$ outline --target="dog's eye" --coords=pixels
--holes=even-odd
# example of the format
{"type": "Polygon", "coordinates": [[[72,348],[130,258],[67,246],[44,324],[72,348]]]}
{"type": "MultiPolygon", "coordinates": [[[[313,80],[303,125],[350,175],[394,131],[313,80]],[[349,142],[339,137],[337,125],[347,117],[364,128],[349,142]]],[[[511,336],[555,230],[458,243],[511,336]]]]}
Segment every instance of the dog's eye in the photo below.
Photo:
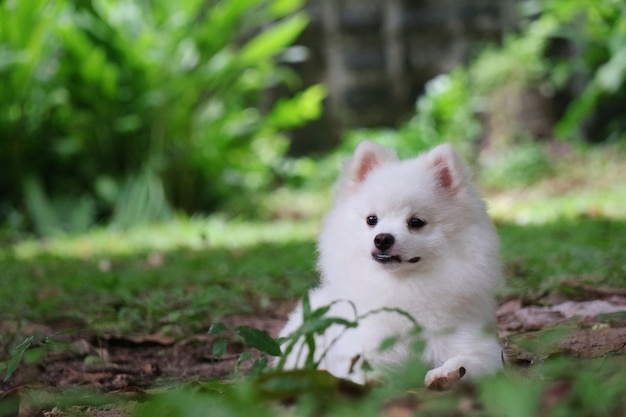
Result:
{"type": "Polygon", "coordinates": [[[408,222],[408,225],[410,228],[417,229],[424,227],[427,223],[423,220],[418,218],[413,217],[415,218],[411,218],[408,222]]]}
{"type": "Polygon", "coordinates": [[[378,220],[377,216],[373,215],[371,215],[366,218],[367,225],[373,226],[377,224],[378,220]]]}

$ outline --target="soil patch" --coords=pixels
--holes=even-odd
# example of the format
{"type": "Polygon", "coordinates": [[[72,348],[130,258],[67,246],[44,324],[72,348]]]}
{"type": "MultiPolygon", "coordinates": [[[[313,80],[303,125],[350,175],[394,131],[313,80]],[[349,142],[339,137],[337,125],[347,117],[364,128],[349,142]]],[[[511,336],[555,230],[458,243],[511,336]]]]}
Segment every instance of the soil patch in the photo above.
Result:
{"type": "MultiPolygon", "coordinates": [[[[114,336],[99,336],[87,331],[59,334],[55,339],[63,347],[57,351],[48,353],[38,361],[31,363],[22,363],[0,392],[0,399],[35,389],[52,391],[82,388],[96,392],[134,395],[143,394],[148,390],[176,384],[225,378],[229,377],[237,366],[244,373],[250,369],[252,361],[237,364],[240,355],[246,348],[239,339],[230,340],[225,354],[217,358],[213,353],[213,344],[220,337],[206,333],[191,335],[180,340],[160,333],[124,337],[114,336]]],[[[501,305],[497,311],[498,329],[509,363],[516,365],[528,365],[557,353],[586,358],[626,354],[626,297],[619,294],[605,297],[586,300],[572,300],[551,296],[531,302],[520,299],[509,300],[501,305]]],[[[253,316],[231,316],[220,320],[229,326],[248,326],[263,330],[275,338],[284,324],[293,304],[288,304],[275,311],[262,311],[253,316]]],[[[70,327],[77,327],[75,323],[58,323],[54,325],[40,324],[20,329],[24,333],[56,334],[70,327]]],[[[51,406],[45,413],[40,409],[30,413],[22,403],[18,416],[36,415],[61,416],[64,414],[51,406]]],[[[119,415],[120,409],[113,407],[109,413],[100,408],[88,410],[82,414],[110,417],[119,415]]],[[[0,331],[9,331],[16,323],[0,322],[0,331]]],[[[253,352],[253,360],[260,355],[253,352]]]]}
{"type": "MultiPolygon", "coordinates": [[[[21,332],[35,332],[47,335],[58,334],[54,338],[58,351],[47,353],[41,360],[31,364],[22,362],[9,381],[12,388],[18,386],[69,387],[83,386],[105,392],[167,385],[173,382],[218,379],[232,374],[240,355],[246,347],[237,339],[230,340],[225,354],[217,358],[213,353],[213,343],[221,337],[205,333],[191,335],[179,340],[160,333],[122,337],[118,336],[101,336],[85,331],[61,333],[69,327],[77,328],[77,324],[59,323],[54,325],[32,325],[21,332]]],[[[276,338],[287,317],[287,309],[282,308],[277,312],[266,311],[254,316],[229,316],[220,320],[228,326],[248,326],[263,330],[276,338]]],[[[239,363],[240,370],[245,373],[251,365],[252,361],[239,363]]],[[[14,327],[12,323],[4,322],[0,327],[5,329],[14,327]]],[[[253,352],[253,359],[258,358],[258,353],[253,352]]]]}

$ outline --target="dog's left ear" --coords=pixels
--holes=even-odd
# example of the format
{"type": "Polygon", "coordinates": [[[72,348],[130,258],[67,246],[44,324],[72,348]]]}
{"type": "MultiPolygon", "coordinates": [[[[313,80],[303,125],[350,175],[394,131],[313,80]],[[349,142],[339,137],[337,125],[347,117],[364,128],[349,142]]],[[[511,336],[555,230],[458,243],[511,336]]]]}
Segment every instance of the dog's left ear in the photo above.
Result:
{"type": "Polygon", "coordinates": [[[454,193],[461,187],[468,177],[468,172],[467,168],[459,155],[452,145],[448,144],[443,144],[437,146],[428,152],[427,157],[431,168],[440,187],[454,193]]]}

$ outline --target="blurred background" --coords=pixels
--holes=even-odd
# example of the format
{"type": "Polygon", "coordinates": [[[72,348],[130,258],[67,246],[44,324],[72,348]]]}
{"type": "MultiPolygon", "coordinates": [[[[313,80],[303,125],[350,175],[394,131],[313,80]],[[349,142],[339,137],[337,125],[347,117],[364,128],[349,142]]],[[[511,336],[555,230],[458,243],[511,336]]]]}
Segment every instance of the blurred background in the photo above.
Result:
{"type": "Polygon", "coordinates": [[[121,229],[179,218],[214,215],[261,220],[304,217],[316,211],[317,199],[328,195],[340,161],[364,138],[397,148],[401,156],[409,156],[443,141],[454,143],[471,163],[482,186],[491,195],[493,213],[506,212],[521,200],[532,200],[527,188],[567,172],[562,181],[544,186],[544,195],[570,195],[572,215],[619,217],[623,210],[619,199],[605,197],[624,191],[626,111],[626,4],[620,0],[319,0],[0,0],[0,242],[11,243],[26,237],[81,233],[99,227],[121,229]],[[576,196],[582,188],[591,190],[583,202],[576,196]]]}
{"type": "MultiPolygon", "coordinates": [[[[277,334],[297,298],[318,282],[314,245],[322,216],[332,204],[333,186],[342,162],[364,138],[396,149],[401,157],[411,157],[441,142],[452,142],[468,161],[498,229],[506,285],[497,293],[499,334],[507,348],[519,346],[520,378],[487,379],[473,390],[458,390],[445,415],[626,415],[623,308],[626,301],[626,1],[613,0],[0,0],[0,376],[0,415],[61,415],[28,404],[58,404],[64,415],[93,415],[67,406],[87,397],[72,388],[138,395],[157,411],[180,405],[180,415],[215,409],[225,415],[276,415],[274,404],[263,414],[258,401],[268,395],[239,377],[239,361],[252,361],[230,351],[242,338],[216,339],[206,333],[217,323],[249,326],[277,334]],[[563,317],[557,308],[573,301],[605,306],[591,317],[521,325],[515,314],[534,309],[542,316],[563,317]],[[141,389],[167,386],[171,383],[195,396],[162,397],[141,389]],[[70,397],[54,402],[47,398],[65,386],[70,397]]],[[[417,386],[413,366],[395,389],[372,392],[364,402],[339,402],[303,380],[298,386],[314,388],[288,414],[321,415],[326,410],[370,416],[417,386]]],[[[439,411],[448,397],[437,396],[419,412],[439,411]]]]}

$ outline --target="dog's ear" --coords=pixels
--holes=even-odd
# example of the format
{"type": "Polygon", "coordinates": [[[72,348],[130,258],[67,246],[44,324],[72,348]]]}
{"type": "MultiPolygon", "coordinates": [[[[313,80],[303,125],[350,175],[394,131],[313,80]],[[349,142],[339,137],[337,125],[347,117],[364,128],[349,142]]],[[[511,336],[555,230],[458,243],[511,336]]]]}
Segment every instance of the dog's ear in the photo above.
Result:
{"type": "Polygon", "coordinates": [[[363,141],[357,147],[352,158],[348,161],[344,170],[341,182],[342,188],[350,190],[357,188],[367,177],[370,173],[378,167],[390,162],[397,160],[396,152],[369,141],[363,141]]]}
{"type": "Polygon", "coordinates": [[[457,191],[467,179],[469,175],[467,168],[459,155],[452,145],[448,144],[443,144],[437,146],[428,152],[427,156],[429,164],[434,174],[436,180],[439,186],[453,193],[457,191]]]}

